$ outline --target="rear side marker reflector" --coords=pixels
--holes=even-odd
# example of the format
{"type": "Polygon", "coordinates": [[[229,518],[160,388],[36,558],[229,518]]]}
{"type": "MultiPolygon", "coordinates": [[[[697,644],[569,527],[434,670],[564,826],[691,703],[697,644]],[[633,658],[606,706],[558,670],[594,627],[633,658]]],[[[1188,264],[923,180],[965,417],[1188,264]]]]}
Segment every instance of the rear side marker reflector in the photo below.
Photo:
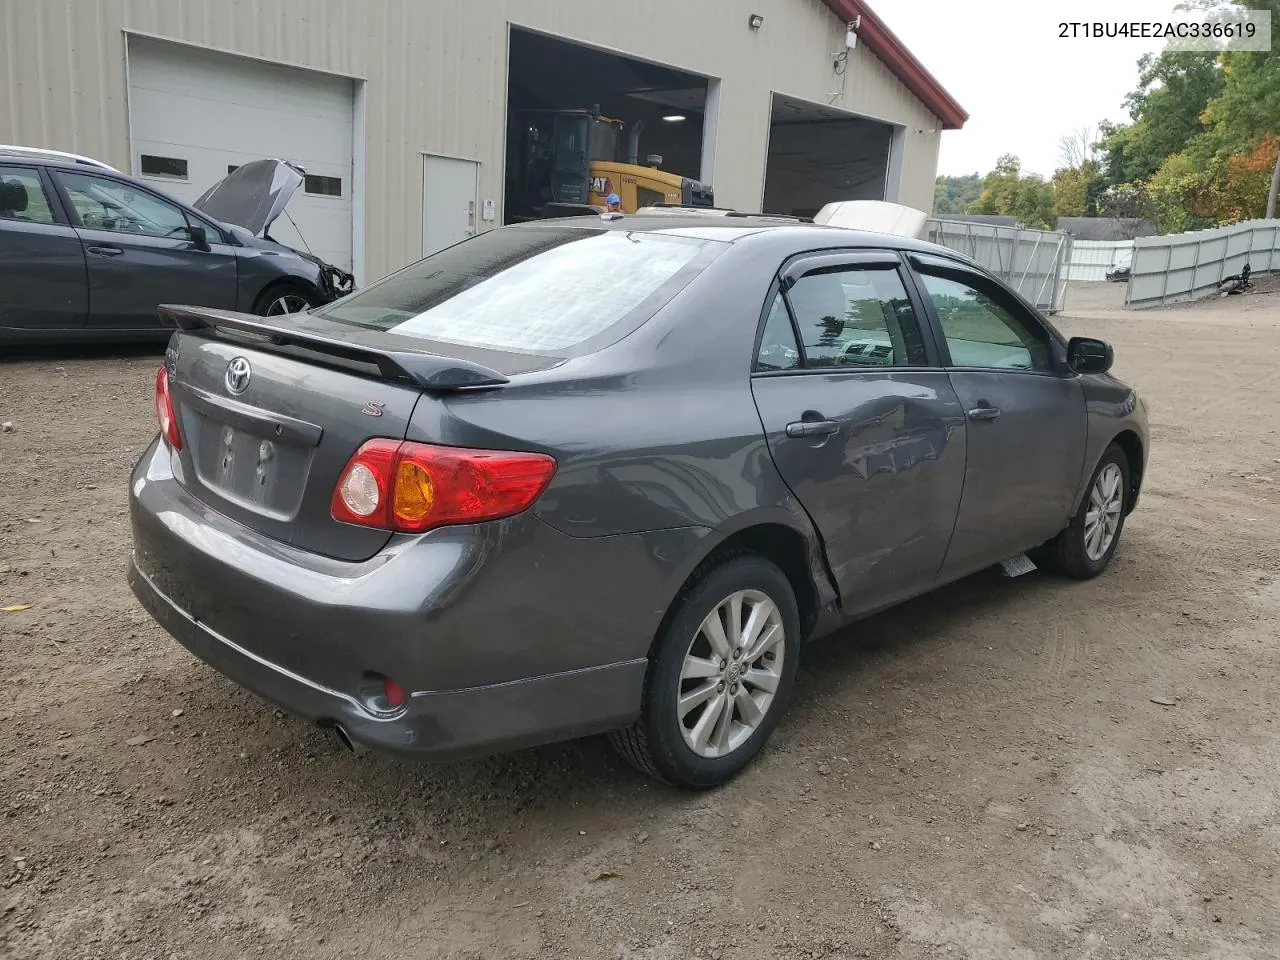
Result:
{"type": "Polygon", "coordinates": [[[389,677],[385,677],[383,682],[384,686],[384,695],[388,704],[393,708],[397,709],[403,706],[406,698],[404,690],[396,681],[389,677]]]}
{"type": "Polygon", "coordinates": [[[332,518],[344,522],[415,534],[440,526],[482,522],[515,515],[533,504],[553,477],[557,465],[552,457],[536,453],[458,448],[380,438],[366,441],[347,464],[334,491],[331,504],[332,518]]]}

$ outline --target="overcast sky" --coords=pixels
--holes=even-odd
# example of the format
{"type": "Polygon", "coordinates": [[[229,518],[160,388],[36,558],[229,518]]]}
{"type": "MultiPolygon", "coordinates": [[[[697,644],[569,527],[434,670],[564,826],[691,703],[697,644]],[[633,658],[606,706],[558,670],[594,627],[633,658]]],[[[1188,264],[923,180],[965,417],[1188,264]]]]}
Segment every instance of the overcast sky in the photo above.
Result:
{"type": "Polygon", "coordinates": [[[1000,154],[1013,153],[1022,158],[1024,170],[1049,177],[1059,164],[1059,138],[1084,125],[1095,127],[1101,119],[1128,120],[1121,99],[1138,84],[1137,59],[1145,52],[1158,51],[1163,41],[1148,39],[1060,39],[1058,23],[1065,21],[1166,20],[1176,0],[1034,0],[967,0],[872,0],[872,8],[971,116],[962,130],[943,132],[939,174],[953,175],[989,171],[1000,154]]]}

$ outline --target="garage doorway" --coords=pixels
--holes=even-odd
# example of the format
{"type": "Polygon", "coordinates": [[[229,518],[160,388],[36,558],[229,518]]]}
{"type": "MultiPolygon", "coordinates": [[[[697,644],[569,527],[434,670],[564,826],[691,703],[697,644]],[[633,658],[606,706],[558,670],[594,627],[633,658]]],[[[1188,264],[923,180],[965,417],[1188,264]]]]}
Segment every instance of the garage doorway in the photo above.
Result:
{"type": "Polygon", "coordinates": [[[478,163],[470,160],[429,154],[424,156],[423,182],[422,253],[424,257],[473,236],[476,232],[478,177],[478,163]]]}
{"type": "Polygon", "coordinates": [[[825,106],[773,93],[762,210],[767,213],[811,217],[827,202],[855,200],[897,200],[888,196],[890,163],[895,126],[825,106]]]}
{"type": "Polygon", "coordinates": [[[591,128],[588,147],[593,152],[613,151],[618,162],[645,165],[695,180],[709,180],[714,149],[704,152],[704,139],[714,139],[714,115],[708,117],[708,78],[680,70],[512,26],[509,39],[505,178],[503,214],[506,224],[534,218],[551,198],[554,169],[552,143],[556,133],[554,116],[563,111],[589,111],[622,123],[591,128]]]}
{"type": "Polygon", "coordinates": [[[348,270],[353,266],[353,208],[357,186],[353,178],[355,86],[353,79],[132,34],[128,38],[128,93],[133,174],[164,192],[190,204],[238,165],[257,159],[276,158],[298,163],[308,174],[283,215],[270,230],[272,238],[348,270]]]}

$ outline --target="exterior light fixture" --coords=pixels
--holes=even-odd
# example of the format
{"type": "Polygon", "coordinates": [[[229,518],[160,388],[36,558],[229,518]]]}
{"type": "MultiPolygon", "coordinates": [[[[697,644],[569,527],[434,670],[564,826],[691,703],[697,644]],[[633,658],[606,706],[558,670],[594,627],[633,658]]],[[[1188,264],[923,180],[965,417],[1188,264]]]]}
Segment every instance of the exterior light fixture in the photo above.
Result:
{"type": "Polygon", "coordinates": [[[681,122],[686,120],[686,116],[679,114],[670,114],[662,117],[663,122],[674,123],[681,122]]]}
{"type": "Polygon", "coordinates": [[[749,17],[749,27],[754,30],[758,30],[762,27],[764,20],[763,16],[758,14],[751,14],[749,17]]]}

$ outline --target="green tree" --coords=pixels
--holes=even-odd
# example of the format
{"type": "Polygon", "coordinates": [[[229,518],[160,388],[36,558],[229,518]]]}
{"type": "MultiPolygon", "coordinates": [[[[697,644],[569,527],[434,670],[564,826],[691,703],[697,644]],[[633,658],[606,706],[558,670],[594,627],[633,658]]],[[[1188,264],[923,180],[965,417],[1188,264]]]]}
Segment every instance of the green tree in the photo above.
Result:
{"type": "Polygon", "coordinates": [[[968,206],[977,200],[982,190],[982,177],[977,173],[957,176],[940,176],[936,179],[933,212],[937,215],[964,213],[968,206]]]}
{"type": "Polygon", "coordinates": [[[1013,208],[1013,215],[1021,222],[1030,227],[1045,229],[1053,229],[1057,224],[1058,216],[1054,204],[1054,193],[1051,185],[1040,176],[1030,175],[1022,179],[1013,208]]]}
{"type": "MultiPolygon", "coordinates": [[[[1249,151],[1262,136],[1280,130],[1280,52],[1273,46],[1272,52],[1228,51],[1220,56],[1222,83],[1220,88],[1209,100],[1200,117],[1207,133],[1195,154],[1197,160],[1211,155],[1220,158],[1249,151]]],[[[1274,30],[1280,22],[1280,0],[1246,0],[1237,4],[1250,9],[1270,11],[1274,30]]]]}
{"type": "Polygon", "coordinates": [[[976,214],[1011,216],[1031,227],[1051,228],[1057,221],[1052,187],[1040,176],[1022,174],[1020,159],[1010,154],[999,157],[994,169],[983,178],[983,189],[977,200],[969,206],[968,212],[976,214]]]}
{"type": "MultiPolygon", "coordinates": [[[[1275,134],[1280,131],[1280,50],[1273,52],[1169,53],[1141,58],[1139,87],[1126,97],[1132,123],[1099,125],[1099,141],[1103,170],[1101,189],[1092,188],[1099,213],[1117,216],[1154,216],[1163,231],[1178,231],[1260,215],[1266,208],[1273,178],[1280,178],[1280,147],[1275,134]]],[[[1273,23],[1280,22],[1280,0],[1226,0],[1233,7],[1270,11],[1273,23]]],[[[1223,9],[1223,0],[1185,0],[1186,5],[1210,14],[1223,9]]],[[[1064,183],[1058,194],[1060,207],[1072,206],[1074,183],[1064,183]]]]}
{"type": "Polygon", "coordinates": [[[1145,180],[1157,171],[1165,158],[1184,149],[1190,140],[1206,130],[1202,119],[1209,102],[1223,91],[1224,75],[1215,53],[1164,52],[1158,56],[1144,55],[1139,61],[1139,87],[1126,96],[1125,102],[1133,122],[1123,125],[1104,122],[1099,125],[1099,147],[1103,160],[1103,168],[1109,185],[1145,180]]]}
{"type": "Polygon", "coordinates": [[[1021,164],[1019,158],[1011,154],[1006,154],[998,159],[993,170],[984,177],[980,197],[969,207],[968,212],[978,214],[1012,216],[1021,178],[1021,164]]]}
{"type": "Polygon", "coordinates": [[[1199,166],[1184,152],[1169,156],[1146,184],[1151,203],[1151,210],[1162,233],[1175,233],[1211,226],[1216,222],[1213,212],[1212,172],[1199,166]]]}
{"type": "Polygon", "coordinates": [[[1087,160],[1075,167],[1063,168],[1055,172],[1052,183],[1055,210],[1059,216],[1071,216],[1075,217],[1096,215],[1096,191],[1094,187],[1101,179],[1101,169],[1095,161],[1087,160]]]}
{"type": "Polygon", "coordinates": [[[1100,197],[1099,214],[1106,217],[1147,219],[1153,215],[1152,201],[1145,184],[1138,182],[1121,184],[1107,188],[1100,197]]]}

